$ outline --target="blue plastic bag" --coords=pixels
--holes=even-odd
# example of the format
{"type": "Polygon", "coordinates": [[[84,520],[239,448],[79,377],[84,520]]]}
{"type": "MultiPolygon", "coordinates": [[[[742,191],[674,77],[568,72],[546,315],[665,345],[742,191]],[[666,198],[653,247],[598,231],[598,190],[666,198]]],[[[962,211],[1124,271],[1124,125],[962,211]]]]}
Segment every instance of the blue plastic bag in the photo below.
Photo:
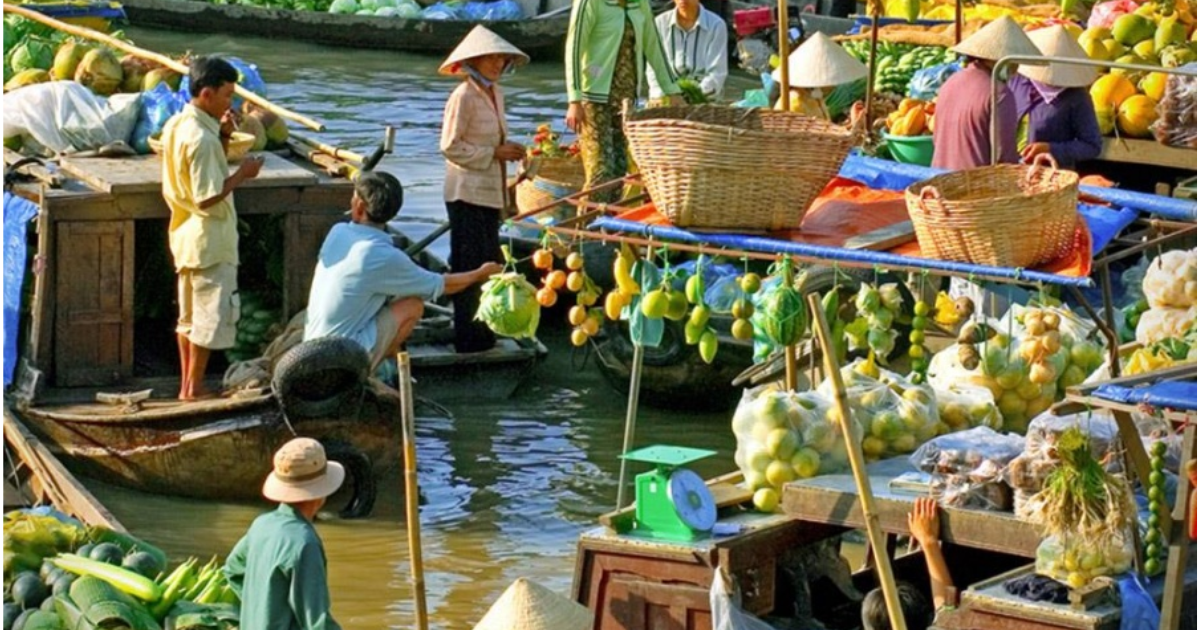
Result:
{"type": "Polygon", "coordinates": [[[421,13],[421,17],[425,19],[440,20],[460,20],[465,19],[462,14],[461,5],[439,2],[424,9],[421,13]]]}
{"type": "MultiPolygon", "coordinates": [[[[259,72],[257,65],[245,61],[237,57],[224,56],[221,57],[236,68],[239,74],[238,85],[264,98],[268,96],[266,83],[259,72]]],[[[188,76],[184,75],[179,88],[179,95],[186,102],[191,100],[190,89],[190,81],[188,76]]],[[[235,95],[232,106],[236,109],[240,109],[244,99],[235,95]]]]}
{"type": "Polygon", "coordinates": [[[948,63],[917,70],[909,84],[909,97],[929,101],[934,100],[941,86],[954,74],[963,68],[960,62],[948,63]]]}
{"type": "Polygon", "coordinates": [[[3,290],[3,347],[4,368],[3,381],[5,388],[11,384],[17,360],[17,343],[19,335],[19,322],[23,285],[25,277],[27,254],[27,228],[30,221],[37,216],[39,209],[37,205],[30,201],[6,191],[3,196],[4,277],[3,290]]]}
{"type": "Polygon", "coordinates": [[[167,121],[174,115],[182,110],[187,101],[183,100],[177,92],[173,92],[165,83],[160,83],[151,90],[143,93],[138,116],[131,139],[131,145],[139,154],[148,154],[151,150],[148,141],[151,136],[162,131],[167,121]]]}
{"type": "Polygon", "coordinates": [[[523,11],[520,5],[513,0],[497,0],[493,2],[485,2],[473,1],[465,3],[462,7],[462,14],[465,19],[477,21],[519,20],[524,17],[523,11]]]}
{"type": "Polygon", "coordinates": [[[1128,573],[1117,580],[1121,597],[1121,617],[1120,630],[1156,630],[1160,624],[1160,613],[1155,601],[1144,588],[1136,574],[1128,573]]]}

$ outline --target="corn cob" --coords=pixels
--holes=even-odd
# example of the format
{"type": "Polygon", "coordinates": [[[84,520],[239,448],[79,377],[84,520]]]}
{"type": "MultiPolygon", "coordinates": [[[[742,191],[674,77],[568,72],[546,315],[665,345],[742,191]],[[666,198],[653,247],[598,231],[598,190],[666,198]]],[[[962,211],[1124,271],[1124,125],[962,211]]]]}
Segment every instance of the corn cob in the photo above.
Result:
{"type": "Polygon", "coordinates": [[[163,595],[150,610],[151,614],[157,619],[161,619],[167,615],[171,608],[195,582],[196,577],[195,566],[197,561],[194,557],[178,566],[162,584],[164,590],[163,595]]]}

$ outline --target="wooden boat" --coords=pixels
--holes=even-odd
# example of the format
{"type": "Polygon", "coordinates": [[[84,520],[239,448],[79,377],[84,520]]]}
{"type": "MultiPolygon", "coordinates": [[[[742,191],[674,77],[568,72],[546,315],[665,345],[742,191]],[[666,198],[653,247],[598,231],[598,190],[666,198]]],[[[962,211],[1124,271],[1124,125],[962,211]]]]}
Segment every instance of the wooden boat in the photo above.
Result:
{"type": "MultiPolygon", "coordinates": [[[[14,414],[72,469],[130,488],[183,496],[230,499],[253,498],[270,468],[272,451],[296,434],[319,438],[348,468],[361,496],[352,501],[350,511],[359,515],[369,510],[373,479],[397,468],[400,454],[400,393],[376,380],[359,380],[332,405],[300,415],[282,403],[267,381],[214,400],[183,402],[163,397],[176,395],[178,378],[151,378],[156,374],[175,374],[171,321],[170,284],[151,300],[138,293],[163,289],[152,272],[171,271],[161,260],[168,211],[162,199],[158,157],[149,155],[123,159],[62,157],[56,174],[34,168],[44,181],[15,187],[14,193],[37,204],[36,241],[27,260],[37,260],[28,317],[24,318],[17,381],[9,399],[14,414]],[[166,306],[156,319],[140,311],[156,301],[166,306]]],[[[304,308],[318,250],[329,227],[342,220],[353,189],[352,184],[289,157],[268,153],[260,176],[238,192],[239,216],[256,230],[275,224],[273,250],[283,252],[279,310],[281,319],[304,308]]],[[[508,387],[507,396],[544,350],[503,345],[475,365],[471,355],[455,356],[451,347],[424,347],[414,341],[410,346],[414,367],[417,418],[449,414],[434,403],[422,402],[422,381],[451,370],[474,370],[479,381],[493,380],[508,387]]],[[[242,255],[242,280],[264,277],[265,257],[242,255]]],[[[6,163],[20,158],[6,150],[6,163]]]]}
{"type": "Polygon", "coordinates": [[[202,0],[121,0],[131,24],[138,26],[193,32],[210,32],[297,40],[335,46],[400,50],[416,53],[436,55],[447,54],[477,24],[482,24],[533,57],[549,57],[561,54],[569,23],[569,5],[527,19],[479,22],[455,20],[413,19],[336,14],[234,4],[216,4],[202,0]]]}

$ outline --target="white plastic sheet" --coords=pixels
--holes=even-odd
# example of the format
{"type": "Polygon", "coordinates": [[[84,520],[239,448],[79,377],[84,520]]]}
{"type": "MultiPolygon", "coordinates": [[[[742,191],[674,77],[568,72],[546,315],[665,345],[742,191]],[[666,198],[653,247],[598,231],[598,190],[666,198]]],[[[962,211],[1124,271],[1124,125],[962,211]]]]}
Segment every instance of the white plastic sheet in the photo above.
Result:
{"type": "Polygon", "coordinates": [[[139,94],[120,94],[107,98],[97,96],[84,86],[71,81],[57,81],[28,86],[6,94],[4,98],[3,124],[5,137],[17,135],[25,136],[54,153],[93,150],[118,140],[128,142],[138,117],[139,94]]]}
{"type": "Polygon", "coordinates": [[[736,593],[736,588],[730,585],[732,581],[722,567],[718,567],[714,572],[710,594],[710,602],[713,630],[774,630],[771,625],[744,611],[741,607],[740,594],[736,593]]]}

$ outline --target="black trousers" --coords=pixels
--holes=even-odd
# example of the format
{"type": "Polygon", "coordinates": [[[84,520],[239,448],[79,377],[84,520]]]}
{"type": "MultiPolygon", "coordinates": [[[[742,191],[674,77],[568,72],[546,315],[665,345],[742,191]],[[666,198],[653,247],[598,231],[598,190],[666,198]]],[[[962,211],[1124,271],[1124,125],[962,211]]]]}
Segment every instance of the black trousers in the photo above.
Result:
{"type": "MultiPolygon", "coordinates": [[[[451,229],[450,265],[454,273],[472,271],[488,261],[501,261],[499,232],[501,210],[460,201],[453,201],[446,203],[451,229]]],[[[479,285],[475,285],[453,296],[454,313],[455,347],[457,352],[478,352],[492,348],[495,343],[495,335],[485,324],[474,320],[480,302],[481,290],[479,285]]]]}

